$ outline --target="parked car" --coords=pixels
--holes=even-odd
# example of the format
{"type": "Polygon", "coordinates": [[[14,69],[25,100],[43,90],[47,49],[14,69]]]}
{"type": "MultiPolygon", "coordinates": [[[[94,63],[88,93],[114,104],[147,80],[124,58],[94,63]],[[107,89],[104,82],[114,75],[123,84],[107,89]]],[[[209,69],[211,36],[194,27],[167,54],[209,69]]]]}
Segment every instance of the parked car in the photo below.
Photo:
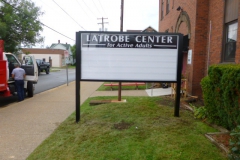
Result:
{"type": "Polygon", "coordinates": [[[48,62],[46,62],[40,59],[36,59],[36,60],[38,67],[38,74],[41,74],[39,73],[45,71],[47,75],[48,73],[49,75],[50,69],[50,63],[48,62]]]}

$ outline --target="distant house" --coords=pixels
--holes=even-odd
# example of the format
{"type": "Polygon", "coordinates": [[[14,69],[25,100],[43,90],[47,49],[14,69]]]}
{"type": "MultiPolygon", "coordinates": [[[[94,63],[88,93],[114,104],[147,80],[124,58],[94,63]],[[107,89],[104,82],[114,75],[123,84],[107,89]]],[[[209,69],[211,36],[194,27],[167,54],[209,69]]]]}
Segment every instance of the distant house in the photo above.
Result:
{"type": "Polygon", "coordinates": [[[65,58],[65,64],[73,64],[74,62],[71,50],[71,45],[66,43],[67,44],[64,44],[60,43],[60,40],[58,40],[58,43],[54,43],[48,48],[53,49],[57,49],[64,50],[65,58]]]}
{"type": "Polygon", "coordinates": [[[159,32],[150,26],[145,29],[143,30],[127,30],[127,32],[159,32]]]}
{"type": "Polygon", "coordinates": [[[47,49],[39,48],[23,48],[22,51],[22,57],[26,54],[34,55],[35,59],[40,59],[45,60],[45,61],[50,63],[52,67],[61,67],[66,66],[66,64],[74,64],[71,49],[71,45],[67,44],[61,44],[59,40],[58,42],[60,43],[53,44],[48,48],[47,49]]]}
{"type": "Polygon", "coordinates": [[[159,32],[150,26],[145,29],[140,32],[159,32]]]}

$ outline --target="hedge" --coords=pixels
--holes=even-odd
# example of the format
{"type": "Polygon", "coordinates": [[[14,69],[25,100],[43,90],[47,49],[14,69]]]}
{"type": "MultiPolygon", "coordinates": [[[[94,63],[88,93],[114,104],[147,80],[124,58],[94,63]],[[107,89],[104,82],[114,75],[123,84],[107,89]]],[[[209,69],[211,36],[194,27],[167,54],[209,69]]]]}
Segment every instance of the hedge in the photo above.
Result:
{"type": "Polygon", "coordinates": [[[201,82],[201,86],[203,91],[203,97],[208,119],[212,122],[227,128],[231,130],[235,128],[238,125],[240,125],[240,64],[222,64],[220,65],[214,65],[210,66],[208,76],[204,77],[201,82]]]}

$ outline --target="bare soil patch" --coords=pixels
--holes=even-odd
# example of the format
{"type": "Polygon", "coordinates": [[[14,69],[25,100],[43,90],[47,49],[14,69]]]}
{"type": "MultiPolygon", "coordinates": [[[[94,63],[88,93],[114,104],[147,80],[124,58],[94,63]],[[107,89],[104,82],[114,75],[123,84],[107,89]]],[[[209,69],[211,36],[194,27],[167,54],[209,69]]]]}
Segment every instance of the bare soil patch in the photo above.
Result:
{"type": "Polygon", "coordinates": [[[172,107],[174,107],[175,99],[173,97],[169,96],[163,96],[162,95],[161,100],[159,100],[158,104],[159,102],[159,106],[160,105],[172,107]]]}
{"type": "Polygon", "coordinates": [[[121,123],[114,124],[114,129],[121,130],[122,130],[130,128],[133,124],[132,123],[128,123],[124,121],[119,122],[121,123]]]}

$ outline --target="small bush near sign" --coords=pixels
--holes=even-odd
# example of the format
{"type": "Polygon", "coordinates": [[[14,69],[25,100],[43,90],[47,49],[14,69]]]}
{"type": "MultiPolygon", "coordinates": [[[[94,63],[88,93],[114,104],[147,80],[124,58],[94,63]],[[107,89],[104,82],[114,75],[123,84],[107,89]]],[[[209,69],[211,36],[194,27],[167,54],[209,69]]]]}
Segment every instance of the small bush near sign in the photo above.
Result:
{"type": "Polygon", "coordinates": [[[238,125],[240,125],[240,121],[239,117],[240,113],[239,107],[240,93],[240,64],[235,65],[231,65],[214,65],[209,68],[209,75],[201,80],[201,84],[203,92],[203,96],[206,110],[208,114],[208,119],[214,123],[222,126],[230,130],[235,128],[238,125]]]}

